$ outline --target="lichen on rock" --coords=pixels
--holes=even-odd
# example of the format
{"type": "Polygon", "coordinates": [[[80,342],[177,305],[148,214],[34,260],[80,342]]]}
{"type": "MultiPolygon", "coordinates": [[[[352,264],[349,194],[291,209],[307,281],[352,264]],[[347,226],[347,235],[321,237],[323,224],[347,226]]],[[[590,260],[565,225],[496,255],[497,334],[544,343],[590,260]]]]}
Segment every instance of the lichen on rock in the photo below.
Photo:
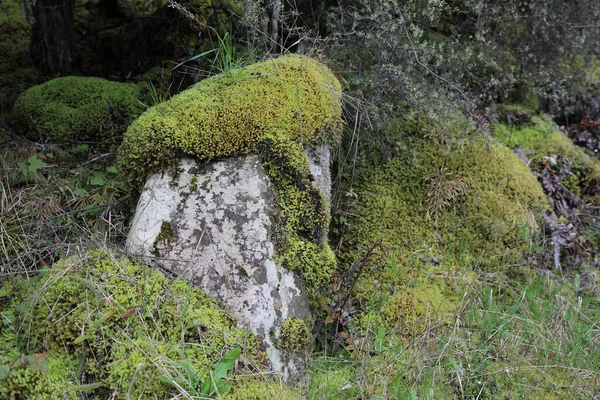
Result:
{"type": "Polygon", "coordinates": [[[93,77],[68,76],[54,79],[26,90],[17,100],[8,119],[9,123],[19,132],[31,137],[47,136],[65,139],[92,140],[97,141],[108,138],[121,136],[127,127],[145,108],[140,101],[144,99],[139,85],[135,84],[115,82],[93,77]]]}

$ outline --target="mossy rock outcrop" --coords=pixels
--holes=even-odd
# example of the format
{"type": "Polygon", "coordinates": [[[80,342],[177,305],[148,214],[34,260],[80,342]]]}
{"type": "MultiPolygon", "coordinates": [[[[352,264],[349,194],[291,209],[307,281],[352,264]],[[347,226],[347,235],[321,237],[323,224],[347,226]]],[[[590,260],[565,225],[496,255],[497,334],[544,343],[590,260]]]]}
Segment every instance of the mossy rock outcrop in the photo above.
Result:
{"type": "Polygon", "coordinates": [[[555,164],[569,162],[568,169],[572,173],[561,181],[571,192],[580,197],[592,196],[596,195],[595,203],[600,204],[600,198],[597,194],[596,188],[600,183],[600,161],[595,157],[589,154],[582,148],[576,146],[570,138],[566,136],[548,116],[532,116],[529,124],[513,125],[504,123],[495,125],[495,137],[510,148],[519,148],[527,152],[529,157],[535,165],[541,162],[555,164]]]}
{"type": "Polygon", "coordinates": [[[341,87],[334,75],[322,64],[310,58],[296,55],[290,55],[252,65],[205,80],[165,102],[154,106],[139,117],[127,131],[119,151],[119,169],[127,182],[138,190],[150,175],[161,170],[175,170],[181,158],[190,157],[202,161],[252,153],[257,154],[280,195],[281,221],[285,222],[281,232],[286,236],[281,257],[288,268],[305,274],[309,284],[316,286],[326,284],[335,263],[333,252],[319,240],[329,224],[329,214],[322,197],[311,182],[311,175],[304,147],[319,143],[330,143],[336,140],[341,124],[341,87]]]}
{"type": "MultiPolygon", "coordinates": [[[[238,371],[256,371],[264,357],[255,338],[248,330],[237,327],[236,321],[199,290],[180,280],[171,280],[161,273],[131,262],[127,258],[96,249],[80,257],[72,257],[61,261],[35,279],[11,282],[0,288],[0,300],[4,322],[0,327],[0,393],[9,398],[74,399],[85,393],[89,396],[124,398],[167,398],[180,393],[172,382],[176,382],[189,393],[200,389],[200,383],[211,379],[209,373],[228,349],[239,348],[238,371]]],[[[258,379],[245,378],[236,392],[236,382],[232,383],[232,395],[249,389],[266,391],[269,384],[258,379]]]]}
{"type": "Polygon", "coordinates": [[[28,89],[17,99],[8,120],[15,130],[30,137],[47,136],[62,139],[99,141],[121,136],[127,127],[146,107],[139,101],[145,101],[140,85],[115,82],[93,77],[70,76],[55,79],[28,89]]]}
{"type": "Polygon", "coordinates": [[[371,246],[379,240],[389,250],[384,257],[375,257],[357,284],[355,301],[363,305],[355,320],[363,328],[371,324],[403,327],[406,334],[418,332],[431,317],[444,319],[449,316],[464,293],[460,286],[475,278],[474,271],[495,272],[520,259],[536,228],[541,212],[550,207],[541,187],[523,162],[502,144],[479,137],[455,142],[451,148],[436,142],[435,138],[424,138],[425,126],[407,121],[394,121],[388,129],[400,152],[390,161],[377,163],[360,173],[353,188],[356,199],[350,210],[349,226],[344,239],[349,250],[371,246]]]}
{"type": "Polygon", "coordinates": [[[313,341],[304,321],[311,323],[309,297],[330,283],[336,266],[336,258],[326,242],[330,217],[327,199],[330,186],[329,163],[329,145],[338,138],[341,121],[340,83],[324,65],[307,57],[291,55],[252,65],[211,78],[150,109],[130,126],[119,151],[119,170],[136,191],[145,183],[126,245],[128,251],[177,274],[188,276],[210,296],[227,305],[237,318],[256,334],[261,336],[273,370],[289,382],[297,382],[305,377],[305,357],[313,341]]]}

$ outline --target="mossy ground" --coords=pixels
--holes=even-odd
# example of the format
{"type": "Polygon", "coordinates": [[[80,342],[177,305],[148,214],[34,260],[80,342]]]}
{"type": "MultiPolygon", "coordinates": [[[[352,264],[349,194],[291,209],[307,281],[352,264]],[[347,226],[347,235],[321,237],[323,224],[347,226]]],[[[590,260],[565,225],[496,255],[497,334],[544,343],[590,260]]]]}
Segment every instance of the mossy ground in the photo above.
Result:
{"type": "Polygon", "coordinates": [[[544,259],[541,215],[551,204],[525,163],[497,140],[480,137],[458,139],[444,145],[421,120],[396,120],[384,128],[389,157],[363,155],[371,164],[359,170],[345,193],[350,206],[344,216],[341,259],[346,268],[339,271],[342,277],[360,273],[341,312],[346,325],[337,325],[344,335],[320,339],[321,351],[313,356],[311,398],[493,398],[584,398],[597,395],[597,358],[597,344],[591,344],[590,339],[597,331],[598,312],[596,294],[575,280],[575,291],[566,278],[549,278],[544,259]],[[371,256],[360,260],[367,249],[380,241],[384,246],[373,246],[371,256]],[[436,191],[442,193],[436,201],[436,191]]]}
{"type": "Polygon", "coordinates": [[[98,142],[109,139],[119,138],[127,127],[145,108],[141,102],[144,98],[138,85],[108,81],[100,78],[70,76],[55,79],[29,89],[17,99],[8,120],[17,132],[33,138],[50,137],[61,139],[89,140],[98,142]]]}
{"type": "Polygon", "coordinates": [[[201,161],[249,153],[258,154],[279,195],[280,214],[276,237],[280,238],[278,256],[284,267],[301,273],[310,287],[314,288],[328,283],[335,266],[335,258],[322,237],[329,223],[329,214],[322,197],[313,184],[304,147],[321,141],[334,142],[339,131],[341,108],[340,100],[341,90],[339,82],[325,66],[307,57],[289,55],[249,66],[207,79],[167,101],[149,109],[135,121],[127,131],[119,153],[119,167],[126,181],[138,190],[149,175],[162,169],[173,168],[182,157],[191,156],[201,161]]]}
{"type": "Polygon", "coordinates": [[[518,263],[526,252],[533,234],[538,228],[537,219],[549,205],[540,186],[525,164],[507,148],[493,140],[487,142],[482,136],[469,139],[450,148],[430,138],[423,138],[425,130],[398,120],[389,127],[391,136],[400,150],[398,156],[389,161],[379,162],[359,174],[352,189],[357,201],[350,211],[349,225],[344,238],[347,248],[358,249],[370,246],[380,239],[388,250],[387,254],[373,260],[355,287],[360,310],[354,321],[364,329],[370,324],[401,325],[409,332],[416,332],[431,319],[448,321],[463,294],[460,286],[476,277],[475,272],[484,271],[491,273],[502,270],[505,264],[518,263]]]}
{"type": "Polygon", "coordinates": [[[235,321],[202,293],[185,282],[170,280],[161,273],[102,250],[96,250],[79,257],[64,259],[35,279],[5,284],[0,292],[3,311],[0,390],[3,395],[24,398],[78,398],[78,393],[85,392],[103,397],[111,393],[120,398],[130,395],[136,397],[173,395],[179,391],[158,378],[162,376],[180,382],[192,382],[189,367],[203,380],[207,379],[212,365],[218,361],[225,349],[235,347],[242,348],[241,364],[255,369],[263,356],[251,332],[236,327],[235,321]]]}
{"type": "MultiPolygon", "coordinates": [[[[590,193],[600,180],[600,163],[595,156],[587,154],[585,150],[576,146],[556,125],[548,116],[532,116],[531,123],[522,125],[500,124],[495,125],[494,136],[500,141],[510,148],[518,147],[530,153],[534,166],[541,161],[551,162],[549,158],[553,159],[555,163],[560,162],[567,162],[571,164],[570,170],[573,174],[565,178],[563,182],[571,192],[580,197],[590,193]]],[[[600,202],[600,198],[595,201],[600,202]]]]}
{"type": "Polygon", "coordinates": [[[409,342],[400,339],[405,332],[382,325],[372,324],[360,341],[356,341],[353,352],[338,351],[334,357],[326,353],[313,355],[310,370],[313,378],[309,398],[330,399],[396,398],[401,399],[429,398],[460,399],[473,398],[508,399],[525,398],[540,399],[593,398],[598,396],[598,343],[592,339],[598,333],[597,322],[600,318],[596,296],[588,292],[577,298],[567,283],[534,276],[529,282],[515,280],[497,285],[473,282],[467,295],[460,300],[451,324],[433,322],[422,326],[413,333],[409,342]]]}

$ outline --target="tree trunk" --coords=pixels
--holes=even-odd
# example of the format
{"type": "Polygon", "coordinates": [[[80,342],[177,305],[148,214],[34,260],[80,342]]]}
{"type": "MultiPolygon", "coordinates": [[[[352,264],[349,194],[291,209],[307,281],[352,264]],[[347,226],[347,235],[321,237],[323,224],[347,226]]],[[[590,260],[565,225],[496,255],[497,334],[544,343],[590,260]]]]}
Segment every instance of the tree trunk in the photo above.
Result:
{"type": "Polygon", "coordinates": [[[35,21],[32,31],[31,54],[34,64],[38,70],[53,76],[66,75],[71,73],[76,62],[76,50],[73,13],[76,0],[37,0],[32,8],[35,21]]]}

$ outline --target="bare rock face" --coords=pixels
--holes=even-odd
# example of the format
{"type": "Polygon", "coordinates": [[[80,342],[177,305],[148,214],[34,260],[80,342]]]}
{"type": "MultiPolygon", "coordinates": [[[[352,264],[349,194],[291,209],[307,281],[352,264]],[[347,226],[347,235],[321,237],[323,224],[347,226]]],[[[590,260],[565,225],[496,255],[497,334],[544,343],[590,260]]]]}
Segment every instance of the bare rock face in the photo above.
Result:
{"type": "MultiPolygon", "coordinates": [[[[305,352],[289,351],[279,346],[282,342],[282,324],[291,318],[310,322],[309,306],[303,282],[296,274],[278,265],[276,261],[276,243],[273,237],[278,214],[277,195],[258,157],[247,155],[201,165],[190,159],[182,159],[177,177],[168,172],[156,174],[147,181],[138,203],[136,214],[125,246],[129,254],[141,256],[150,262],[191,280],[209,295],[229,308],[239,321],[261,337],[273,370],[278,373],[290,384],[305,378],[305,352]]],[[[315,178],[314,185],[324,191],[323,195],[328,201],[330,192],[329,149],[324,146],[308,152],[311,170],[315,178]]]]}

